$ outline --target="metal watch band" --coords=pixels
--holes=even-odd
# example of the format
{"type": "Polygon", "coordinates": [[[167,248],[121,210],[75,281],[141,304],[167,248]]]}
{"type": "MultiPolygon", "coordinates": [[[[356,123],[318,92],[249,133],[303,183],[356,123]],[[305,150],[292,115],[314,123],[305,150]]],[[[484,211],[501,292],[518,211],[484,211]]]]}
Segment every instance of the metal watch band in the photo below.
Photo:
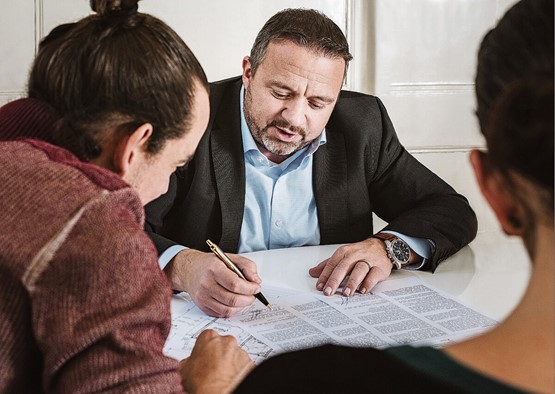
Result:
{"type": "MultiPolygon", "coordinates": [[[[401,239],[395,235],[387,233],[376,233],[370,238],[375,238],[380,240],[385,243],[385,241],[391,242],[396,239],[401,239]]],[[[409,262],[400,266],[405,267],[413,265],[418,263],[419,256],[409,246],[410,253],[409,262]]],[[[399,268],[393,258],[393,256],[388,256],[393,263],[394,267],[399,268]]],[[[387,243],[386,245],[386,251],[387,249],[387,243]]]]}

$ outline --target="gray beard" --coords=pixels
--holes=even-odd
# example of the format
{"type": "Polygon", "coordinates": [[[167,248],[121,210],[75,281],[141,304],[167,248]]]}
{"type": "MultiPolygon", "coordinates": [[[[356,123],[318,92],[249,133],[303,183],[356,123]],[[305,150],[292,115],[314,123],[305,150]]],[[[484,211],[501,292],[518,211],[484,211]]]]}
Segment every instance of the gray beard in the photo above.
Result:
{"type": "MultiPolygon", "coordinates": [[[[252,97],[250,93],[250,89],[245,89],[245,96],[244,107],[243,109],[247,125],[256,143],[264,147],[265,149],[273,154],[281,156],[288,156],[307,146],[311,142],[306,142],[304,138],[306,133],[303,129],[300,133],[303,137],[299,142],[290,142],[289,143],[275,140],[270,137],[268,133],[268,128],[273,126],[273,123],[263,128],[259,128],[256,124],[251,114],[252,102],[252,97]]],[[[279,126],[290,128],[290,125],[283,124],[279,126]]]]}
{"type": "Polygon", "coordinates": [[[261,134],[254,135],[258,133],[252,133],[252,127],[251,132],[256,142],[262,145],[265,149],[274,154],[284,156],[291,155],[302,148],[307,145],[302,143],[306,142],[303,140],[296,142],[286,143],[275,140],[269,137],[267,131],[267,127],[262,130],[261,134]]]}

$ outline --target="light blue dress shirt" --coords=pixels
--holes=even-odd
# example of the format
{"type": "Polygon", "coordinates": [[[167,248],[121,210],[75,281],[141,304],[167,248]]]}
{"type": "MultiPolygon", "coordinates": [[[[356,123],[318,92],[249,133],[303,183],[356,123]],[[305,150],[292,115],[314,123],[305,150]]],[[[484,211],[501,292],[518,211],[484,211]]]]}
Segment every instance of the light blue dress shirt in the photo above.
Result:
{"type": "MultiPolygon", "coordinates": [[[[261,250],[310,245],[319,245],[320,235],[316,204],[312,186],[312,177],[313,155],[321,145],[326,144],[326,133],[325,128],[319,137],[306,147],[297,152],[280,164],[272,163],[259,150],[246,123],[243,108],[244,87],[240,94],[241,128],[244,152],[246,184],[244,213],[238,249],[239,253],[244,253],[261,250]]],[[[404,239],[416,253],[425,258],[422,264],[411,269],[419,269],[431,255],[433,251],[433,244],[429,240],[412,237],[390,231],[386,231],[404,239]]],[[[185,247],[178,244],[167,249],[158,259],[162,270],[171,259],[185,247]]]]}
{"type": "MultiPolygon", "coordinates": [[[[318,245],[320,241],[320,235],[315,198],[312,189],[312,169],[313,163],[312,156],[322,144],[326,144],[326,131],[322,131],[321,135],[310,144],[279,164],[274,163],[267,159],[259,150],[246,123],[243,110],[241,113],[241,125],[245,162],[246,182],[245,205],[239,243],[239,253],[280,248],[308,245],[318,245]]],[[[244,89],[241,89],[241,108],[243,108],[243,95],[244,89]]]]}

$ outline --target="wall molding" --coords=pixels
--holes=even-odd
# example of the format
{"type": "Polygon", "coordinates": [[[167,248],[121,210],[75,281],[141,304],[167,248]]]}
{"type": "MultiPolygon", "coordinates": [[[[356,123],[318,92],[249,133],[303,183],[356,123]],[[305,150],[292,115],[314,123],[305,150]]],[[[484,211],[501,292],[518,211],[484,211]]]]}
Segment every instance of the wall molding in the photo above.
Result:
{"type": "Polygon", "coordinates": [[[397,82],[389,84],[389,93],[397,95],[402,94],[420,94],[424,93],[433,94],[463,94],[474,93],[475,85],[474,83],[462,82],[452,82],[450,81],[446,82],[440,81],[442,82],[420,82],[416,83],[410,82],[397,82]]]}
{"type": "MultiPolygon", "coordinates": [[[[354,26],[355,12],[355,7],[352,0],[344,0],[344,7],[345,13],[344,17],[345,33],[346,38],[350,45],[350,47],[354,46],[353,44],[355,36],[354,26]]],[[[353,82],[354,76],[351,68],[348,73],[344,82],[345,88],[349,89],[353,89],[353,82]]],[[[353,52],[353,48],[350,48],[351,53],[353,52]]]]}
{"type": "Polygon", "coordinates": [[[38,47],[40,42],[44,36],[44,4],[43,0],[35,0],[34,4],[35,8],[35,56],[38,51],[38,47]]]}
{"type": "Polygon", "coordinates": [[[483,150],[485,147],[485,145],[459,145],[455,146],[419,146],[411,148],[406,146],[406,149],[412,154],[427,154],[450,153],[466,153],[474,149],[478,149],[483,150]]]}
{"type": "Polygon", "coordinates": [[[370,94],[374,94],[376,85],[375,38],[375,0],[345,0],[345,34],[350,46],[350,51],[353,56],[349,69],[345,85],[346,89],[357,91],[370,94]]]}

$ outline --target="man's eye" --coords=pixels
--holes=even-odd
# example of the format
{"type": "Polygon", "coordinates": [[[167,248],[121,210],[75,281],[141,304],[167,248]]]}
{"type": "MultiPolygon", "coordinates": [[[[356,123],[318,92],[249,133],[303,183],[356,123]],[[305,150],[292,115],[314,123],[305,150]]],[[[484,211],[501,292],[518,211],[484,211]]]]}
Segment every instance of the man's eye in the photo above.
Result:
{"type": "Polygon", "coordinates": [[[323,104],[318,103],[310,102],[309,104],[311,108],[318,110],[318,109],[322,109],[326,106],[323,104]]]}
{"type": "Polygon", "coordinates": [[[287,96],[287,94],[281,93],[274,91],[273,92],[274,97],[278,98],[279,99],[285,99],[287,96]]]}

